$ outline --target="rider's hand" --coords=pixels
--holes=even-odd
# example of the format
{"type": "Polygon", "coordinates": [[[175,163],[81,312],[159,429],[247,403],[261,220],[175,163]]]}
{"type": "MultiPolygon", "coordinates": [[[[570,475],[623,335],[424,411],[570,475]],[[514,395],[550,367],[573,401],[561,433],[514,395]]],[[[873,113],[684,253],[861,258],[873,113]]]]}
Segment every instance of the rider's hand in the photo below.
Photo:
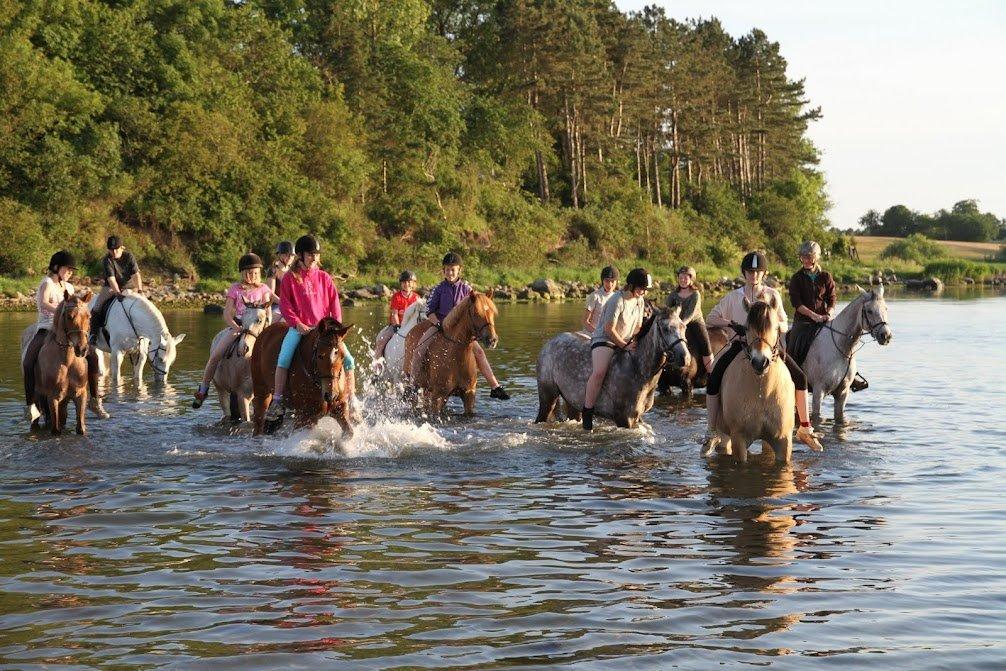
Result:
{"type": "Polygon", "coordinates": [[[636,349],[637,344],[636,341],[630,341],[632,342],[627,343],[624,348],[625,349],[630,352],[634,352],[636,349]]]}
{"type": "Polygon", "coordinates": [[[311,332],[312,328],[302,323],[298,323],[295,328],[300,334],[305,335],[311,332]]]}
{"type": "Polygon", "coordinates": [[[819,323],[825,323],[829,320],[829,316],[826,314],[820,314],[816,315],[816,321],[819,323]]]}

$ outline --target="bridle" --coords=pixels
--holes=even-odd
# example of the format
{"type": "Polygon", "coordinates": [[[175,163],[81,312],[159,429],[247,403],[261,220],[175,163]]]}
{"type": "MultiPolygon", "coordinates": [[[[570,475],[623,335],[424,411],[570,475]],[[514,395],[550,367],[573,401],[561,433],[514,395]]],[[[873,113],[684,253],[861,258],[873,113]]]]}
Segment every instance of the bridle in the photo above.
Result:
{"type": "MultiPolygon", "coordinates": [[[[168,352],[168,348],[160,341],[156,347],[148,348],[147,353],[147,358],[152,369],[159,375],[166,377],[168,372],[166,368],[161,368],[158,364],[155,355],[161,351],[168,352]]],[[[131,312],[136,304],[136,300],[128,308],[122,307],[123,311],[132,330],[137,340],[138,346],[143,337],[139,334],[132,317],[131,312]]],[[[132,352],[130,354],[130,362],[134,367],[138,364],[138,360],[132,352]]],[[[122,306],[121,298],[118,303],[122,306]]],[[[115,298],[110,299],[115,301],[115,298]]]]}
{"type": "MultiPolygon", "coordinates": [[[[735,334],[733,339],[737,339],[744,338],[744,354],[750,360],[752,357],[752,347],[759,342],[769,345],[766,338],[759,336],[748,337],[748,330],[747,326],[732,322],[731,327],[735,334]]],[[[783,338],[780,334],[770,349],[771,352],[770,363],[774,362],[782,356],[782,344],[783,338]]]]}
{"type": "MultiPolygon", "coordinates": [[[[306,363],[301,358],[301,364],[305,374],[319,389],[323,394],[325,390],[324,380],[333,381],[331,386],[334,386],[334,381],[341,380],[344,369],[340,364],[338,374],[322,374],[318,367],[318,355],[322,338],[320,333],[313,344],[311,360],[313,370],[309,370],[306,363]]],[[[339,349],[339,343],[337,338],[333,349],[339,349]]],[[[340,357],[342,356],[340,349],[340,357]]]]}
{"type": "Polygon", "coordinates": [[[480,328],[476,328],[475,315],[475,306],[472,300],[467,310],[467,314],[471,329],[473,333],[467,342],[463,342],[452,338],[441,328],[441,335],[450,342],[457,345],[466,345],[481,338],[484,331],[490,328],[490,322],[486,319],[480,328]]]}
{"type": "MultiPolygon", "coordinates": [[[[832,326],[830,322],[823,323],[822,326],[830,331],[830,336],[834,346],[840,354],[842,350],[836,340],[836,333],[844,337],[852,339],[854,343],[860,339],[864,334],[868,335],[876,341],[875,329],[881,326],[889,325],[885,319],[875,323],[871,323],[867,309],[867,305],[872,301],[865,301],[860,311],[861,321],[865,323],[865,327],[860,325],[860,331],[856,334],[847,333],[840,331],[832,326]]],[[[851,347],[849,354],[845,356],[847,363],[846,371],[842,378],[847,377],[851,366],[851,362],[857,352],[867,344],[864,342],[857,347],[851,347]]]]}

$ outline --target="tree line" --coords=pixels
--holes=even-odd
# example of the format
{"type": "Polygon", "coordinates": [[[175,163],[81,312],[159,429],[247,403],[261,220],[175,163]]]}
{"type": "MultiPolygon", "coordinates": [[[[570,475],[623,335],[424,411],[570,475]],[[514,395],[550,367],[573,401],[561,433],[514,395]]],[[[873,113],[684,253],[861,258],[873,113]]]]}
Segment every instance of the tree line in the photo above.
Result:
{"type": "Polygon", "coordinates": [[[229,274],[238,255],[250,249],[267,254],[276,241],[310,231],[325,239],[327,262],[361,272],[388,272],[406,266],[433,267],[446,248],[462,251],[470,264],[499,268],[591,264],[607,259],[733,264],[745,248],[761,247],[791,261],[800,240],[814,236],[828,244],[825,183],[805,130],[821,113],[807,102],[802,81],[790,78],[780,46],[759,30],[734,38],[714,19],[678,22],[656,7],[625,14],[605,0],[129,0],[22,0],[0,8],[0,235],[12,243],[0,252],[0,271],[10,274],[37,268],[54,246],[71,246],[94,260],[108,231],[120,232],[146,262],[177,273],[229,274]]]}
{"type": "Polygon", "coordinates": [[[976,200],[970,199],[957,202],[949,210],[944,209],[928,214],[915,211],[902,204],[891,206],[883,214],[871,209],[858,220],[862,232],[867,235],[905,237],[917,234],[936,239],[981,242],[1006,239],[1006,219],[1001,219],[990,212],[981,212],[976,200]]]}

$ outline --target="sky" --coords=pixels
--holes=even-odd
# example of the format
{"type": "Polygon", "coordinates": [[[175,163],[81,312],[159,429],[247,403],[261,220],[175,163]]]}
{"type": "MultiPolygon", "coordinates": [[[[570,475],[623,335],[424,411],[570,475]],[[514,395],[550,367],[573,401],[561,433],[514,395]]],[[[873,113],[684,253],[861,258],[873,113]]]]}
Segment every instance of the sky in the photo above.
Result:
{"type": "Polygon", "coordinates": [[[891,205],[903,204],[916,211],[931,212],[965,199],[977,199],[982,210],[1006,216],[1006,0],[674,0],[614,0],[621,11],[637,11],[646,5],[659,4],[672,19],[716,17],[735,38],[757,27],[780,45],[792,79],[804,78],[810,106],[821,106],[824,118],[812,124],[808,134],[822,154],[821,164],[833,206],[828,215],[834,227],[854,228],[860,216],[871,208],[882,212],[891,205]]]}

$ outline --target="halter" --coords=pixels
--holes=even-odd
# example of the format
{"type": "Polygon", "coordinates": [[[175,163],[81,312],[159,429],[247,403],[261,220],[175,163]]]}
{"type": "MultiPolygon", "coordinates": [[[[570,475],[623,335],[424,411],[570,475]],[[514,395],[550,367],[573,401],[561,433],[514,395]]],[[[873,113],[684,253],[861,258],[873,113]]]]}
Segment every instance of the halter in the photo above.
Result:
{"type": "MultiPolygon", "coordinates": [[[[71,335],[86,333],[81,329],[65,329],[65,324],[61,324],[64,326],[66,339],[65,342],[60,342],[58,332],[55,328],[55,324],[54,323],[53,334],[53,341],[62,349],[67,350],[75,347],[70,341],[69,339],[71,335]]],[[[65,321],[68,314],[64,308],[61,315],[61,322],[65,321]]]]}
{"type": "MultiPolygon", "coordinates": [[[[318,362],[318,354],[321,338],[320,333],[314,343],[311,357],[313,372],[310,370],[301,358],[301,365],[306,376],[318,387],[321,392],[325,391],[323,380],[340,380],[344,369],[340,366],[338,375],[323,375],[318,369],[317,360],[318,362]]],[[[338,339],[336,343],[336,348],[339,348],[338,339]]]]}

